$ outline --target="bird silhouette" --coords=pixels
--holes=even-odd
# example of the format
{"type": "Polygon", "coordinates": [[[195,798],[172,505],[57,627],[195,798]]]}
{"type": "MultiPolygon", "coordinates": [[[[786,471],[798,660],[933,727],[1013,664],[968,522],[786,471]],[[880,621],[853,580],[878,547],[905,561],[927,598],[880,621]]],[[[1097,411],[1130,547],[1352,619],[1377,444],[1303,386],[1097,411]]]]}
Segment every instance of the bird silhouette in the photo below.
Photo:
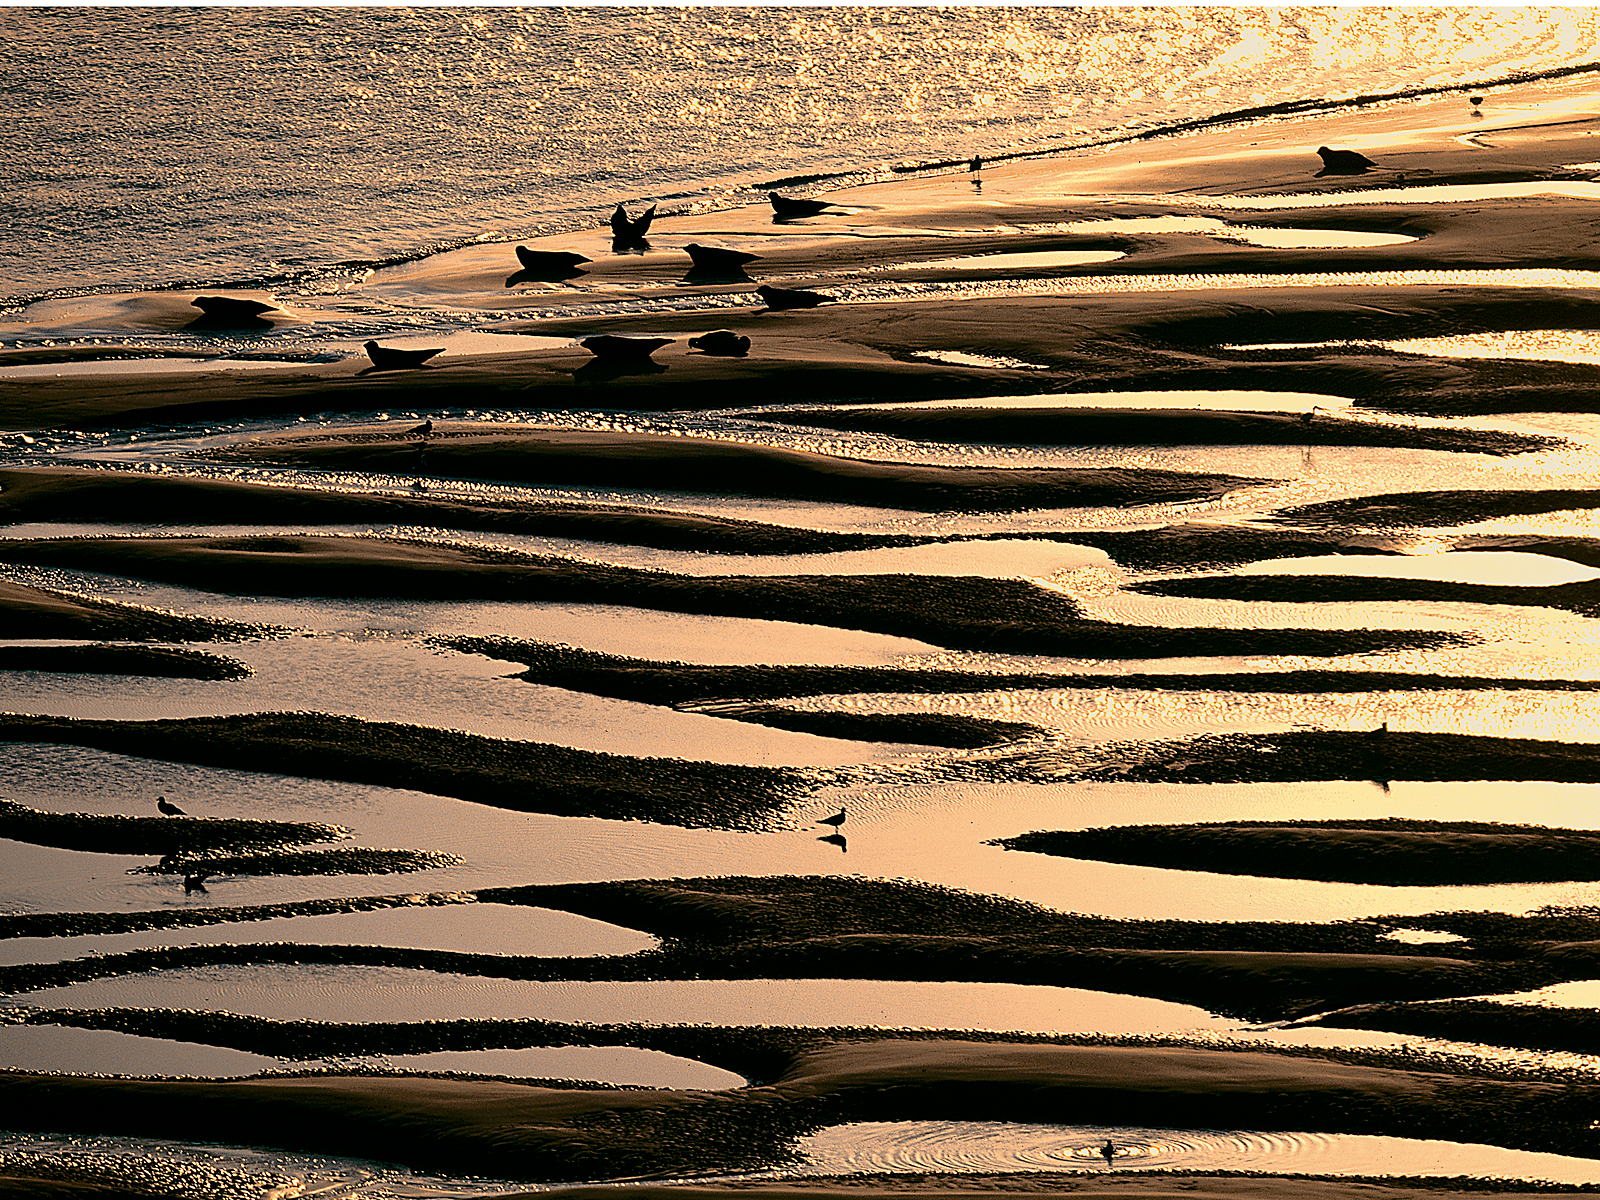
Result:
{"type": "Polygon", "coordinates": [[[842,806],[837,814],[817,819],[816,824],[830,826],[837,830],[842,826],[846,819],[847,814],[845,808],[842,806]]]}
{"type": "Polygon", "coordinates": [[[1378,739],[1384,737],[1388,732],[1388,724],[1385,720],[1379,727],[1367,732],[1364,736],[1373,739],[1378,739]]]}
{"type": "Polygon", "coordinates": [[[1111,1140],[1107,1140],[1104,1145],[1100,1148],[1100,1154],[1104,1157],[1108,1164],[1113,1160],[1117,1153],[1117,1149],[1111,1140]]]}
{"type": "Polygon", "coordinates": [[[1321,157],[1323,164],[1322,170],[1316,173],[1317,177],[1333,174],[1361,174],[1378,164],[1358,152],[1347,150],[1333,150],[1324,146],[1317,149],[1317,154],[1321,157]]]}
{"type": "Polygon", "coordinates": [[[983,162],[981,155],[974,155],[969,163],[969,172],[976,173],[980,172],[982,168],[983,162]]]}
{"type": "Polygon", "coordinates": [[[761,297],[768,309],[775,311],[799,308],[813,308],[821,304],[835,302],[833,297],[817,292],[798,289],[784,289],[761,285],[755,289],[757,295],[761,297]]]}
{"type": "Polygon", "coordinates": [[[414,368],[423,366],[428,359],[443,352],[443,347],[423,349],[407,349],[384,347],[374,340],[369,340],[363,346],[372,363],[375,370],[414,368]]]}
{"type": "Polygon", "coordinates": [[[751,343],[750,338],[725,329],[720,329],[689,338],[688,345],[706,355],[717,356],[732,356],[741,357],[748,353],[751,343]]]}
{"type": "Polygon", "coordinates": [[[207,873],[185,873],[184,888],[186,895],[197,892],[204,893],[208,891],[204,885],[204,881],[211,876],[207,873]]]}
{"type": "Polygon", "coordinates": [[[416,436],[425,438],[433,432],[433,423],[431,418],[412,428],[407,431],[407,436],[416,436]]]}
{"type": "Polygon", "coordinates": [[[171,816],[186,815],[182,809],[168,801],[163,797],[158,797],[156,804],[159,812],[164,815],[171,816]]]}
{"type": "Polygon", "coordinates": [[[767,195],[775,215],[774,219],[782,221],[813,216],[835,207],[830,202],[784,197],[774,191],[767,195]]]}

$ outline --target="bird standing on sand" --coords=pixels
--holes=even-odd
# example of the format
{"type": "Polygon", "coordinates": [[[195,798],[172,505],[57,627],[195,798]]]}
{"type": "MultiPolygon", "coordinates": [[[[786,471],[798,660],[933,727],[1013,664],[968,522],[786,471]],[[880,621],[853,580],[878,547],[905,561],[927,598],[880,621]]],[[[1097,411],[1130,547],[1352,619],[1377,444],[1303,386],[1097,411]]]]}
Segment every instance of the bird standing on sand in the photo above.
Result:
{"type": "Polygon", "coordinates": [[[185,875],[184,882],[185,895],[196,893],[207,893],[208,889],[204,885],[204,881],[211,876],[207,873],[190,873],[185,875]]]}
{"type": "Polygon", "coordinates": [[[821,304],[835,302],[833,297],[817,292],[798,289],[781,289],[766,285],[761,285],[755,289],[757,295],[761,297],[767,308],[775,311],[800,308],[813,308],[821,304]]]}
{"type": "Polygon", "coordinates": [[[1316,150],[1323,163],[1323,169],[1316,174],[1319,176],[1331,174],[1360,174],[1377,165],[1374,161],[1357,152],[1348,150],[1334,150],[1324,146],[1316,150]]]}
{"type": "Polygon", "coordinates": [[[821,818],[817,820],[816,824],[830,826],[837,830],[842,826],[846,819],[846,809],[842,806],[837,814],[821,818]]]}
{"type": "Polygon", "coordinates": [[[422,367],[431,357],[444,352],[444,347],[421,349],[407,349],[384,347],[374,340],[369,340],[364,345],[364,349],[371,360],[375,369],[383,370],[422,367]]]}
{"type": "Polygon", "coordinates": [[[160,813],[167,816],[175,816],[186,815],[182,809],[168,801],[163,797],[158,797],[156,805],[160,813]]]}
{"type": "Polygon", "coordinates": [[[1113,1160],[1117,1153],[1117,1149],[1111,1140],[1107,1140],[1104,1145],[1100,1150],[1100,1154],[1104,1157],[1108,1164],[1113,1160]]]}
{"type": "Polygon", "coordinates": [[[1385,736],[1388,732],[1388,724],[1386,719],[1380,726],[1366,733],[1364,736],[1371,739],[1379,739],[1385,736]]]}

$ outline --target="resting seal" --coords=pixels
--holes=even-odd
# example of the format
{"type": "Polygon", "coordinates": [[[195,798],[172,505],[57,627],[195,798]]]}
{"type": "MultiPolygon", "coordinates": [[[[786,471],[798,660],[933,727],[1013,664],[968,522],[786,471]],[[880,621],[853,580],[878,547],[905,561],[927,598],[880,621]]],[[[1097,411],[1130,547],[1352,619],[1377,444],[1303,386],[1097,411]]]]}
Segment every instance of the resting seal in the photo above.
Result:
{"type": "Polygon", "coordinates": [[[676,340],[671,338],[633,338],[614,335],[597,335],[581,340],[579,344],[600,359],[636,359],[647,358],[656,350],[676,340]]]}
{"type": "Polygon", "coordinates": [[[396,369],[420,367],[430,358],[444,351],[444,347],[421,349],[409,349],[382,347],[377,341],[369,340],[363,345],[373,364],[373,369],[396,369]]]}
{"type": "Polygon", "coordinates": [[[1360,174],[1377,165],[1371,160],[1358,152],[1346,150],[1333,150],[1326,147],[1320,147],[1316,150],[1323,163],[1323,169],[1316,173],[1318,177],[1330,174],[1360,174]]]}
{"type": "Polygon", "coordinates": [[[730,330],[720,329],[688,339],[688,345],[706,355],[721,356],[744,356],[749,350],[751,343],[749,336],[739,335],[730,330]]]}
{"type": "Polygon", "coordinates": [[[763,285],[754,289],[765,303],[768,309],[775,310],[802,308],[813,308],[821,304],[835,302],[833,297],[817,292],[795,289],[783,289],[763,285]]]}
{"type": "Polygon", "coordinates": [[[829,202],[785,197],[774,192],[767,195],[777,219],[784,220],[814,216],[834,206],[829,202]]]}

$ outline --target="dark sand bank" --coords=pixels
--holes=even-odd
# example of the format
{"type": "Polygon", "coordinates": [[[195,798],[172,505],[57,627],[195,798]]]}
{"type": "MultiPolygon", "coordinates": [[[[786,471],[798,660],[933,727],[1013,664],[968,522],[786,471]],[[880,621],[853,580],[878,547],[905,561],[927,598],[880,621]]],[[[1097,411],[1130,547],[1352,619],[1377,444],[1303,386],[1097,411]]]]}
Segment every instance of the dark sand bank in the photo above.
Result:
{"type": "Polygon", "coordinates": [[[1109,505],[1119,507],[1216,497],[1264,480],[1144,469],[956,467],[860,460],[732,442],[638,433],[567,430],[517,431],[442,425],[424,442],[399,430],[378,432],[369,428],[267,438],[206,452],[213,460],[317,469],[402,474],[418,472],[449,478],[508,481],[545,486],[613,486],[827,501],[914,510],[980,512],[1109,505]]]}
{"type": "Polygon", "coordinates": [[[1600,580],[1541,586],[1478,584],[1436,580],[1334,575],[1265,575],[1219,576],[1146,581],[1129,585],[1131,590],[1145,594],[1214,599],[1300,603],[1343,603],[1373,601],[1418,601],[1548,607],[1569,610],[1583,616],[1600,616],[1600,580]]]}
{"type": "Polygon", "coordinates": [[[920,544],[932,539],[925,537],[811,530],[691,513],[677,513],[625,506],[562,502],[524,503],[412,493],[358,493],[262,485],[91,468],[0,468],[0,522],[102,522],[111,517],[132,522],[197,524],[406,525],[563,537],[713,553],[742,554],[820,553],[920,544]]]}
{"type": "Polygon", "coordinates": [[[1353,420],[1328,412],[1302,414],[1188,410],[1041,407],[992,409],[940,407],[802,410],[763,415],[763,419],[784,424],[883,433],[921,441],[1026,445],[1284,445],[1389,447],[1505,456],[1547,449],[1563,444],[1556,438],[1485,430],[1414,427],[1353,420]]]}
{"type": "Polygon", "coordinates": [[[452,866],[462,861],[458,856],[431,851],[361,848],[303,851],[266,851],[229,855],[203,852],[132,869],[131,874],[175,875],[264,876],[359,875],[403,873],[452,866]]]}
{"type": "Polygon", "coordinates": [[[1600,507],[1600,490],[1563,488],[1518,490],[1441,490],[1354,497],[1280,509],[1269,518],[1282,523],[1366,528],[1450,526],[1511,516],[1524,516],[1600,507]]]}
{"type": "Polygon", "coordinates": [[[1600,832],[1481,822],[1442,822],[1388,818],[1379,820],[1211,823],[1176,825],[1141,825],[1027,833],[995,842],[1006,848],[1068,857],[1196,871],[1395,886],[1446,886],[1600,879],[1600,832]]]}
{"type": "MultiPolygon", "coordinates": [[[[0,646],[0,671],[18,671],[184,678],[218,681],[246,678],[253,674],[252,668],[238,660],[181,648],[142,646],[88,645],[84,646],[0,646]]],[[[0,598],[0,611],[5,609],[4,600],[0,598]]]]}
{"type": "Polygon", "coordinates": [[[1110,749],[1113,760],[1086,768],[1081,777],[1100,780],[1197,783],[1307,781],[1346,779],[1467,781],[1472,780],[1541,780],[1555,782],[1600,782],[1600,745],[1441,733],[1387,731],[1381,734],[1319,730],[1266,734],[1217,734],[1170,742],[1132,743],[1110,749]]]}
{"type": "Polygon", "coordinates": [[[901,743],[957,749],[972,749],[1003,744],[1046,734],[1045,728],[1027,723],[994,720],[953,713],[869,713],[848,711],[800,710],[769,704],[724,701],[691,706],[691,712],[813,735],[879,743],[901,743]]]}
{"type": "MultiPolygon", "coordinates": [[[[5,614],[6,636],[19,638],[110,639],[186,642],[237,641],[282,635],[282,628],[205,617],[181,615],[143,606],[118,603],[0,580],[0,611],[5,614]]],[[[140,658],[147,664],[156,660],[140,658]]]]}
{"type": "Polygon", "coordinates": [[[335,841],[350,835],[348,829],[334,824],[183,817],[138,817],[77,812],[53,813],[30,808],[10,800],[0,799],[0,837],[31,843],[92,852],[137,855],[187,855],[203,851],[256,849],[335,841]]]}
{"type": "Polygon", "coordinates": [[[0,714],[0,740],[81,745],[148,758],[415,789],[512,810],[701,826],[749,828],[771,827],[789,802],[804,795],[813,784],[799,770],[608,754],[531,742],[514,742],[445,730],[310,713],[266,714],[150,721],[106,721],[0,714]]]}
{"type": "MultiPolygon", "coordinates": [[[[1509,1045],[1527,1049],[1590,1055],[1600,1054],[1600,1015],[1592,1008],[1499,1003],[1489,1000],[1459,1000],[1394,1002],[1357,1005],[1306,1019],[1303,1024],[1340,1028],[1371,1029],[1441,1039],[1495,1045],[1509,1045]]],[[[1586,947],[1593,961],[1595,946],[1586,947]]],[[[1552,947],[1552,953],[1559,953],[1562,947],[1552,947]]]]}
{"type": "Polygon", "coordinates": [[[770,1085],[724,1092],[561,1090],[501,1082],[405,1077],[314,1076],[217,1082],[102,1079],[0,1074],[0,1099],[44,1129],[159,1137],[177,1127],[195,1141],[230,1141],[229,1131],[249,1128],[254,1142],[302,1151],[343,1153],[429,1168],[537,1180],[616,1179],[746,1169],[784,1160],[793,1135],[851,1120],[975,1119],[1209,1127],[1221,1102],[1237,1127],[1409,1135],[1572,1153],[1595,1153],[1596,1134],[1589,1127],[1596,1085],[1564,1082],[1541,1083],[1429,1070],[1367,1066],[1308,1056],[1170,1046],[1086,1046],[880,1039],[824,1045],[799,1054],[782,1077],[770,1085]]]}
{"type": "Polygon", "coordinates": [[[215,538],[100,538],[0,542],[0,561],[84,569],[224,591],[283,596],[372,596],[438,599],[550,600],[631,606],[666,611],[774,619],[907,636],[947,647],[1103,658],[1276,653],[1324,655],[1459,644],[1462,634],[1361,630],[1160,628],[1086,620],[1073,600],[1024,580],[923,576],[907,587],[908,576],[685,576],[486,548],[390,539],[304,535],[215,538]]]}
{"type": "Polygon", "coordinates": [[[1600,681],[1461,677],[1414,673],[1317,670],[1199,674],[1133,674],[995,673],[927,668],[778,665],[721,665],[629,658],[562,644],[470,636],[431,638],[432,644],[520,664],[527,669],[518,676],[530,682],[645,703],[678,705],[726,717],[735,713],[703,707],[705,702],[774,700],[807,696],[871,693],[940,694],[1004,690],[1078,688],[1300,694],[1441,690],[1600,691],[1600,681]]]}

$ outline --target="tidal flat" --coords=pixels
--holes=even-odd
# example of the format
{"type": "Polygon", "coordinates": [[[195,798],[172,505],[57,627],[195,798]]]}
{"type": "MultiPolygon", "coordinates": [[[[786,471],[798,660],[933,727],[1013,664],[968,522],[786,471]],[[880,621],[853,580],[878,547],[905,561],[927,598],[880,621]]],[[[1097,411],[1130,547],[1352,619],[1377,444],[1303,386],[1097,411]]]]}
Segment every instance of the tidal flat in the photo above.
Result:
{"type": "Polygon", "coordinates": [[[175,362],[163,340],[194,318],[189,291],[39,301],[18,320],[102,344],[0,352],[0,682],[19,698],[1,715],[0,1092],[9,1113],[0,1195],[170,1195],[115,1169],[166,1140],[375,1161],[508,1187],[629,1183],[662,1199],[1084,1193],[1292,1200],[1600,1187],[1600,1022],[1581,987],[1600,976],[1600,738],[1594,731],[1600,443],[1593,364],[1397,351],[1386,341],[1593,327],[1600,309],[1586,182],[1600,100],[1587,76],[1505,84],[1482,119],[1454,92],[987,164],[977,180],[962,162],[822,190],[834,213],[777,225],[766,202],[713,210],[662,203],[646,251],[613,253],[597,228],[523,240],[590,260],[576,281],[517,280],[514,244],[482,239],[372,268],[353,295],[427,292],[474,320],[473,338],[413,369],[382,369],[320,334],[312,295],[251,331],[273,363],[175,362]],[[1163,1139],[1228,1128],[1271,1139],[1370,1137],[1454,1144],[1462,1177],[1334,1181],[1325,1155],[1255,1152],[1179,1177],[1138,1173],[1163,1139]],[[912,1122],[1003,1123],[1065,1150],[1027,1174],[1009,1150],[982,1171],[808,1178],[812,1139],[850,1134],[880,1164],[912,1122]],[[685,279],[687,241],[760,248],[748,279],[685,279]],[[1320,235],[1284,248],[1144,218],[1229,221],[1320,235]],[[828,290],[834,303],[784,310],[760,305],[756,280],[828,290]],[[1317,178],[1316,144],[1360,144],[1375,169],[1317,178]],[[607,360],[576,343],[599,334],[667,340],[649,353],[607,360]],[[707,354],[688,340],[724,327],[751,340],[745,355],[707,354]],[[117,1155],[85,1161],[51,1139],[123,1139],[117,1155]],[[1579,1163],[1509,1168],[1511,1150],[1579,1163]],[[1115,397],[1184,392],[1182,408],[1115,397]],[[1420,179],[1472,202],[1424,197],[1420,179]]]}

